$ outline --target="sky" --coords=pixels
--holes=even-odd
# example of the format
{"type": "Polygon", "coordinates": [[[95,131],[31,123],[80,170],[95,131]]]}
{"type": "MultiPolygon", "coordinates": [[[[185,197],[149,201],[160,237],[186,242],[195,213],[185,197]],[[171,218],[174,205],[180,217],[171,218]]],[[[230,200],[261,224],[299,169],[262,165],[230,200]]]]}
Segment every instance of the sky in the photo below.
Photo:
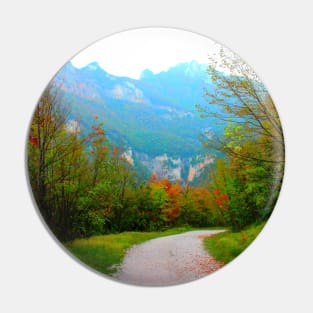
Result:
{"type": "Polygon", "coordinates": [[[122,32],[110,36],[96,42],[76,55],[71,61],[74,66],[78,68],[83,67],[92,62],[97,62],[105,71],[116,76],[125,76],[138,79],[141,73],[144,69],[149,69],[155,73],[165,71],[170,67],[183,62],[188,62],[195,60],[201,63],[208,63],[208,55],[217,52],[220,46],[210,39],[194,33],[185,31],[167,28],[146,28],[122,32]]]}

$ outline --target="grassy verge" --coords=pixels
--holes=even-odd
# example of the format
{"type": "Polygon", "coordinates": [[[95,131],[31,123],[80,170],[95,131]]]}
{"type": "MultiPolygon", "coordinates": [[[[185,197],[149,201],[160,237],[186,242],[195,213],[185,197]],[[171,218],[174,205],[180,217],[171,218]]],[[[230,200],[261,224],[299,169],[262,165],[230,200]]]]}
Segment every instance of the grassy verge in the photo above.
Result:
{"type": "Polygon", "coordinates": [[[260,224],[251,226],[244,230],[239,232],[229,232],[221,233],[205,239],[204,241],[204,245],[207,250],[216,260],[228,263],[238,256],[241,252],[247,248],[250,244],[257,236],[265,225],[265,223],[260,224]]]}
{"type": "Polygon", "coordinates": [[[174,228],[159,232],[125,232],[118,234],[114,234],[95,236],[84,239],[77,239],[71,242],[65,244],[65,247],[73,254],[83,262],[100,272],[107,274],[112,274],[117,270],[111,265],[120,264],[125,254],[126,250],[132,246],[154,238],[177,234],[192,230],[192,228],[184,227],[179,228],[174,228]]]}

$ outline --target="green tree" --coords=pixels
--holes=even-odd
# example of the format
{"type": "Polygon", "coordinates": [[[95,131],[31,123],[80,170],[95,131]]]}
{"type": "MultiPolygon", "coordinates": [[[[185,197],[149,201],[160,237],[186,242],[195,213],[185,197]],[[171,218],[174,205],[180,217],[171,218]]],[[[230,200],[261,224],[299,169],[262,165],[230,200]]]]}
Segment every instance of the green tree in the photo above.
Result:
{"type": "Polygon", "coordinates": [[[57,145],[56,141],[65,124],[67,113],[66,109],[61,104],[58,97],[58,94],[52,92],[52,87],[50,84],[44,92],[37,105],[32,121],[29,134],[28,151],[28,160],[29,176],[34,196],[44,218],[50,224],[53,214],[48,195],[52,185],[51,180],[54,181],[53,173],[52,172],[49,178],[49,171],[51,167],[58,159],[56,155],[57,145]]]}
{"type": "Polygon", "coordinates": [[[197,109],[202,113],[202,117],[212,117],[223,124],[225,129],[225,136],[220,136],[207,132],[204,137],[206,145],[229,155],[246,159],[257,159],[255,154],[239,149],[245,140],[253,140],[259,136],[266,138],[271,145],[271,152],[259,160],[263,162],[284,163],[284,146],[283,133],[278,114],[274,104],[268,92],[254,71],[236,55],[221,48],[219,54],[209,57],[208,74],[215,87],[210,90],[206,89],[204,94],[207,104],[206,106],[197,105],[197,109]]]}
{"type": "Polygon", "coordinates": [[[34,114],[29,134],[28,153],[28,164],[30,181],[36,202],[43,217],[50,228],[60,240],[67,240],[73,236],[71,225],[77,202],[84,185],[87,171],[87,159],[84,150],[84,140],[80,136],[80,129],[79,122],[72,120],[72,123],[68,120],[69,108],[62,104],[62,95],[52,86],[48,86],[39,101],[34,114]]]}
{"type": "Polygon", "coordinates": [[[202,137],[204,146],[222,152],[224,159],[217,160],[215,167],[211,169],[209,189],[216,192],[216,201],[227,223],[237,230],[241,229],[250,223],[267,218],[270,214],[279,192],[282,181],[284,166],[284,144],[283,133],[279,118],[273,102],[266,89],[253,70],[234,54],[221,49],[218,55],[211,57],[208,68],[208,74],[214,85],[213,89],[205,91],[206,106],[197,106],[203,117],[215,118],[217,123],[222,123],[224,131],[221,135],[207,132],[202,137]]]}

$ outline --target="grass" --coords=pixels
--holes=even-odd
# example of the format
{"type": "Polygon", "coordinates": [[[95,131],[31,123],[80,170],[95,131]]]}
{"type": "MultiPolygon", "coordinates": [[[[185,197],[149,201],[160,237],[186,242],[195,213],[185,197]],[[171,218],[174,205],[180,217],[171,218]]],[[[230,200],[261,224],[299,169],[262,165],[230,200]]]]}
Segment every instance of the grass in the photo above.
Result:
{"type": "Polygon", "coordinates": [[[217,260],[225,263],[228,263],[238,256],[241,252],[247,248],[250,244],[257,236],[265,225],[265,223],[261,223],[263,224],[249,226],[248,228],[239,232],[234,232],[228,231],[223,233],[217,234],[204,240],[204,245],[208,252],[217,260]]]}
{"type": "Polygon", "coordinates": [[[96,236],[84,239],[77,239],[65,244],[65,247],[80,260],[98,271],[107,274],[111,274],[116,271],[116,267],[112,265],[117,265],[121,263],[125,254],[127,249],[133,245],[138,244],[151,239],[165,236],[177,234],[192,230],[190,227],[180,227],[178,228],[173,228],[159,232],[125,232],[117,234],[113,234],[96,236]]]}

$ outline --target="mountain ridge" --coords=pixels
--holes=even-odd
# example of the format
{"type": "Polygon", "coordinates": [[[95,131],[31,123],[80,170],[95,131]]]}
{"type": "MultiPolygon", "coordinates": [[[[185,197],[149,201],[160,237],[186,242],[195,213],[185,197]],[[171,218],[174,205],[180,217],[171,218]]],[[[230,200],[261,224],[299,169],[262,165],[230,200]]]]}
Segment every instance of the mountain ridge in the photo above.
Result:
{"type": "Polygon", "coordinates": [[[190,174],[190,168],[199,168],[198,172],[202,171],[203,167],[196,166],[195,162],[208,164],[204,160],[208,157],[199,140],[199,134],[209,127],[218,127],[207,119],[202,119],[194,106],[199,103],[204,104],[203,93],[203,88],[212,88],[206,72],[206,65],[192,61],[185,63],[179,63],[165,71],[155,74],[149,69],[143,70],[141,77],[137,80],[132,78],[117,76],[108,73],[96,62],[92,62],[81,68],[77,68],[70,62],[65,65],[54,78],[54,83],[63,90],[63,98],[72,108],[72,118],[77,114],[82,117],[83,128],[88,129],[92,123],[93,118],[96,114],[103,120],[105,129],[109,138],[114,144],[122,143],[126,150],[131,151],[133,164],[145,166],[150,173],[157,169],[166,177],[188,181],[188,177],[196,177],[199,173],[190,174]],[[182,160],[179,164],[174,161],[178,159],[182,160]],[[164,154],[167,158],[161,158],[164,154]]]}

